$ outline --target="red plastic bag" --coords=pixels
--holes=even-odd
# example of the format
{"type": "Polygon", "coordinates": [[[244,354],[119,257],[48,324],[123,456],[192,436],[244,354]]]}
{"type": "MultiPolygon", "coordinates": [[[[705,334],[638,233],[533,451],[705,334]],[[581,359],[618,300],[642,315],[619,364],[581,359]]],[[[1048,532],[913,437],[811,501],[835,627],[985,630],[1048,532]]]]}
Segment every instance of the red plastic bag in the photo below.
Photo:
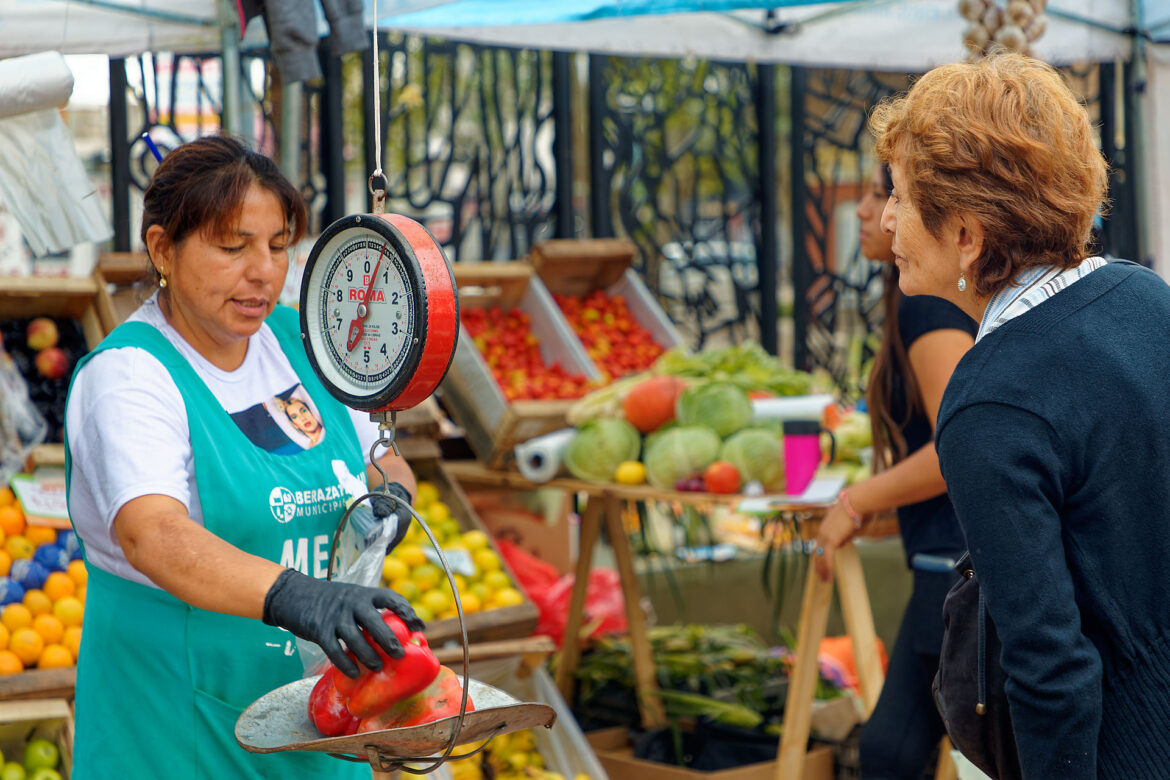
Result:
{"type": "MultiPolygon", "coordinates": [[[[501,554],[517,577],[520,586],[539,610],[539,620],[534,633],[551,637],[558,646],[562,645],[575,576],[571,574],[561,576],[556,568],[532,555],[508,540],[498,539],[497,544],[501,554]]],[[[628,627],[624,601],[617,572],[611,569],[592,569],[587,586],[581,635],[592,637],[613,633],[625,633],[628,627]]]]}

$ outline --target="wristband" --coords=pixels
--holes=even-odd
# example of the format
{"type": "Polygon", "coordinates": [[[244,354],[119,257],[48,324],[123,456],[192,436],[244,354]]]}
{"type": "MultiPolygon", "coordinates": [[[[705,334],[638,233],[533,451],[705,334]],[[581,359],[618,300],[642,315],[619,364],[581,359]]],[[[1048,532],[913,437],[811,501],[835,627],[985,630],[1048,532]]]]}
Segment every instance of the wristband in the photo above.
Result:
{"type": "Polygon", "coordinates": [[[837,497],[838,503],[846,513],[853,521],[855,531],[859,531],[865,522],[865,518],[854,510],[849,500],[846,487],[840,491],[837,497]]]}

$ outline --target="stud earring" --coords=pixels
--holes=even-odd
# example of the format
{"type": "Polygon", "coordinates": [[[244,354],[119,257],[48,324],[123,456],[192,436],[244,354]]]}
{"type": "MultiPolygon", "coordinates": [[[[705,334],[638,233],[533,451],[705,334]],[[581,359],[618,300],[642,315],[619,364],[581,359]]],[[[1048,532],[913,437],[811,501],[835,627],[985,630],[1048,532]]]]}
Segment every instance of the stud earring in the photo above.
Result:
{"type": "Polygon", "coordinates": [[[958,281],[957,286],[959,292],[964,292],[967,288],[967,282],[965,278],[965,274],[961,273],[960,277],[958,281]]]}

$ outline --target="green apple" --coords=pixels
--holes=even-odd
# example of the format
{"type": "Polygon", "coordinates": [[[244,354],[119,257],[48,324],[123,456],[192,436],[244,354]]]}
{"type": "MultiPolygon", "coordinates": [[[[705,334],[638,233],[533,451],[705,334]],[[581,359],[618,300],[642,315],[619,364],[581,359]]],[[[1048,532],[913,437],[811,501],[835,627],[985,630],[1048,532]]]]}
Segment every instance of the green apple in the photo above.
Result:
{"type": "Polygon", "coordinates": [[[55,769],[44,767],[36,769],[31,775],[28,775],[27,780],[62,780],[61,774],[55,769]]]}
{"type": "Polygon", "coordinates": [[[4,764],[0,769],[0,780],[27,780],[27,775],[23,766],[17,762],[9,761],[4,764]]]}
{"type": "Polygon", "coordinates": [[[55,743],[45,738],[32,738],[26,744],[23,759],[23,767],[30,775],[37,769],[44,768],[56,769],[59,759],[59,750],[55,743]]]}

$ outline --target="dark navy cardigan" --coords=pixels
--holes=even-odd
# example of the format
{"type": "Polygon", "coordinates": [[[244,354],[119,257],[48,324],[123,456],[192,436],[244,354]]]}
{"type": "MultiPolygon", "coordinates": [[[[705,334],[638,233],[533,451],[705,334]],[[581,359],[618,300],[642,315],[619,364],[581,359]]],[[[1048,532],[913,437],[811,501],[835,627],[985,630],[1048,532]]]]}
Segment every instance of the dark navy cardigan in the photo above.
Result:
{"type": "Polygon", "coordinates": [[[1155,273],[1129,263],[1110,263],[985,336],[963,357],[948,385],[940,410],[935,438],[943,474],[1003,647],[1002,663],[1008,678],[1007,693],[1024,775],[1029,778],[1170,778],[1170,287],[1155,273]]]}

